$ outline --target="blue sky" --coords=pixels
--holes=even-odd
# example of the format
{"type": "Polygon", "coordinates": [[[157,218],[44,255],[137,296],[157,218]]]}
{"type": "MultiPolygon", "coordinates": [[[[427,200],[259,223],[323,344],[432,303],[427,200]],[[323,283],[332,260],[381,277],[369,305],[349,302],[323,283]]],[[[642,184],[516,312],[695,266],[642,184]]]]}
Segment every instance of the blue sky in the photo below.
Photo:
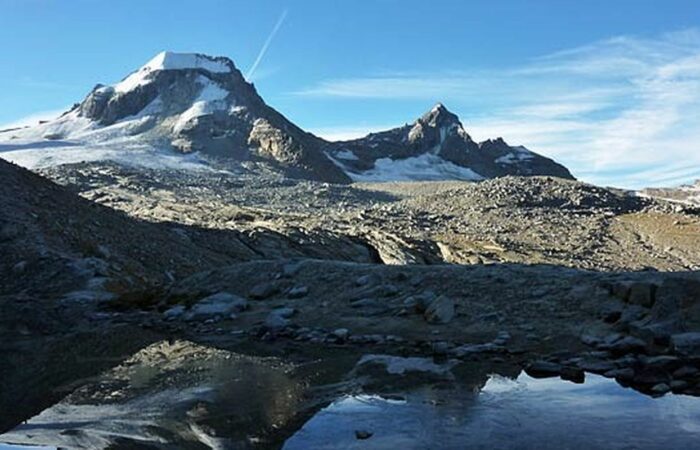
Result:
{"type": "Polygon", "coordinates": [[[230,56],[244,73],[248,73],[267,102],[301,126],[329,138],[349,137],[409,122],[439,101],[458,114],[475,139],[500,136],[563,162],[582,180],[619,186],[670,185],[700,177],[700,4],[695,1],[608,0],[468,1],[331,1],[200,1],[0,0],[0,126],[48,116],[82,99],[95,83],[115,83],[162,50],[187,51],[230,56]]]}

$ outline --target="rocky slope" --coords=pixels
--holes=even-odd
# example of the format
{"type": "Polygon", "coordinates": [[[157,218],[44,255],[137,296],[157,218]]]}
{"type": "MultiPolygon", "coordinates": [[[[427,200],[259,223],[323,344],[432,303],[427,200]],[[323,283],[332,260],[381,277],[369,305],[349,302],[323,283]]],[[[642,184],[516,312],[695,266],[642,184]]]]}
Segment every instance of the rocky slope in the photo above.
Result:
{"type": "MultiPolygon", "coordinates": [[[[390,264],[431,264],[440,263],[479,264],[499,262],[546,263],[596,270],[637,270],[648,268],[667,271],[697,269],[700,265],[700,241],[694,239],[700,230],[700,220],[680,205],[554,177],[504,177],[480,182],[358,183],[348,186],[248,175],[193,173],[188,171],[135,169],[113,164],[78,164],[43,170],[46,175],[76,190],[87,198],[148,221],[183,223],[205,228],[250,232],[262,228],[287,236],[327,233],[357,240],[373,248],[378,261],[390,264]]],[[[346,259],[340,253],[335,259],[346,259]]]]}
{"type": "Polygon", "coordinates": [[[115,85],[97,85],[84,100],[57,119],[25,129],[0,131],[0,150],[5,158],[31,168],[45,167],[87,160],[116,160],[126,164],[152,167],[171,166],[207,169],[213,159],[223,160],[229,170],[253,170],[259,164],[290,177],[346,184],[352,180],[443,179],[478,179],[509,175],[548,175],[573,178],[566,168],[523,147],[511,147],[500,139],[476,143],[469,137],[456,116],[441,105],[436,106],[413,124],[347,142],[330,143],[301,129],[265,103],[252,84],[248,83],[229,58],[202,55],[163,52],[115,85]]]}
{"type": "Polygon", "coordinates": [[[361,262],[375,261],[373,250],[362,241],[321,231],[308,233],[301,230],[289,230],[284,234],[262,226],[247,227],[247,231],[231,229],[217,230],[184,223],[149,223],[88,201],[38,175],[0,159],[0,248],[3,257],[0,261],[0,295],[37,295],[57,298],[72,292],[79,297],[92,298],[110,297],[132,290],[142,290],[148,286],[157,285],[200,270],[252,259],[292,256],[320,258],[329,257],[361,262]]]}

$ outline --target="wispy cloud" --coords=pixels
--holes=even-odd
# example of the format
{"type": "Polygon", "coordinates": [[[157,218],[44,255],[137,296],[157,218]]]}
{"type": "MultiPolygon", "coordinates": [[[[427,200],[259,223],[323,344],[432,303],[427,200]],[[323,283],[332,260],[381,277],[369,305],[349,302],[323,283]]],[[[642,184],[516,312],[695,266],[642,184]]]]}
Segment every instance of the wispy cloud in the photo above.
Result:
{"type": "Polygon", "coordinates": [[[360,126],[323,127],[310,128],[309,131],[318,136],[330,141],[338,141],[355,139],[366,136],[369,133],[383,131],[394,127],[396,124],[391,124],[360,126]]]}
{"type": "Polygon", "coordinates": [[[246,74],[246,78],[248,81],[252,81],[254,75],[259,65],[262,60],[275,36],[283,24],[286,19],[289,10],[284,10],[278,19],[270,34],[268,36],[256,58],[253,64],[246,74]]]}
{"type": "Polygon", "coordinates": [[[40,121],[54,119],[70,108],[66,106],[66,108],[55,110],[40,111],[12,121],[13,122],[0,123],[0,130],[24,127],[25,126],[36,125],[40,121]]]}
{"type": "Polygon", "coordinates": [[[293,94],[310,98],[343,98],[424,100],[427,106],[439,99],[456,111],[479,111],[478,114],[460,114],[476,139],[500,136],[562,161],[584,180],[627,187],[658,184],[675,184],[700,176],[700,46],[700,30],[691,29],[648,38],[620,36],[540,57],[523,66],[497,70],[483,70],[475,72],[457,72],[399,74],[327,80],[293,94]]]}

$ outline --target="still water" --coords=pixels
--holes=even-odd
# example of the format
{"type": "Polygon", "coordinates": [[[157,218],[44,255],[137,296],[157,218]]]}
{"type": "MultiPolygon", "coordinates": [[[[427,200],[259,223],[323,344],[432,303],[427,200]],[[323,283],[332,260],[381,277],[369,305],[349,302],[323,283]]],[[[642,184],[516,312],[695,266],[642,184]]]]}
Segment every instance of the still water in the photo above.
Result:
{"type": "Polygon", "coordinates": [[[400,397],[384,398],[372,395],[344,396],[318,412],[284,444],[285,450],[316,449],[487,449],[495,448],[514,449],[589,449],[594,448],[631,449],[646,448],[685,449],[700,448],[700,398],[670,395],[655,399],[622,387],[612,380],[589,374],[584,384],[575,384],[557,379],[534,379],[522,373],[516,380],[492,375],[481,391],[456,393],[452,390],[442,392],[431,390],[415,391],[400,397]]]}

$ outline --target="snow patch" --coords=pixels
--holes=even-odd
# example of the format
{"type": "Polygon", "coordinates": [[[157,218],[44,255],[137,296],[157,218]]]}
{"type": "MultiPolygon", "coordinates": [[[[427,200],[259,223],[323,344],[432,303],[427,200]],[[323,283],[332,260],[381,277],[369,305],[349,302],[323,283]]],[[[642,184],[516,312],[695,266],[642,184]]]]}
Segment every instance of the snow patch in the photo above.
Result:
{"type": "Polygon", "coordinates": [[[179,132],[194,118],[210,114],[218,110],[226,109],[227,105],[224,101],[229,92],[222,88],[216,83],[201,75],[196,81],[204,87],[191,107],[182,113],[173,127],[173,131],[179,132]]]}
{"type": "Polygon", "coordinates": [[[197,171],[215,171],[209,165],[207,161],[195,153],[185,155],[173,153],[170,149],[161,149],[146,145],[129,145],[125,144],[105,145],[76,144],[69,142],[57,142],[55,146],[43,146],[30,144],[26,147],[19,148],[0,144],[0,157],[28,169],[33,170],[65,164],[71,164],[84,162],[111,161],[132,167],[143,167],[153,169],[192,170],[197,171]]]}
{"type": "Polygon", "coordinates": [[[403,159],[380,158],[376,160],[373,168],[363,172],[356,172],[350,169],[341,161],[330,155],[329,158],[349,176],[354,182],[374,182],[432,180],[448,180],[453,179],[469,181],[475,181],[484,179],[484,177],[471,169],[459,166],[442,158],[438,155],[426,153],[422,155],[403,159]]]}
{"type": "Polygon", "coordinates": [[[454,365],[453,363],[442,365],[435,364],[431,359],[419,357],[403,357],[388,355],[369,354],[363,356],[357,364],[359,366],[369,363],[378,363],[383,364],[386,368],[388,374],[402,375],[408,372],[428,372],[443,375],[448,374],[454,365]]]}
{"type": "Polygon", "coordinates": [[[342,151],[335,152],[334,155],[336,158],[341,159],[348,161],[355,161],[360,159],[351,151],[349,150],[340,150],[342,151]]]}
{"type": "Polygon", "coordinates": [[[512,147],[514,151],[495,159],[495,162],[501,164],[517,164],[517,163],[533,159],[534,155],[532,152],[521,146],[516,147],[512,147]]]}
{"type": "Polygon", "coordinates": [[[202,69],[214,73],[226,73],[231,72],[232,68],[226,63],[222,61],[212,59],[206,56],[200,54],[186,53],[161,52],[152,59],[137,71],[132,73],[119,83],[112,87],[118,92],[128,92],[139,86],[147,83],[152,73],[158,71],[165,70],[202,69]]]}

